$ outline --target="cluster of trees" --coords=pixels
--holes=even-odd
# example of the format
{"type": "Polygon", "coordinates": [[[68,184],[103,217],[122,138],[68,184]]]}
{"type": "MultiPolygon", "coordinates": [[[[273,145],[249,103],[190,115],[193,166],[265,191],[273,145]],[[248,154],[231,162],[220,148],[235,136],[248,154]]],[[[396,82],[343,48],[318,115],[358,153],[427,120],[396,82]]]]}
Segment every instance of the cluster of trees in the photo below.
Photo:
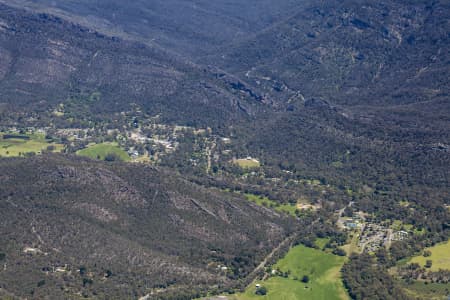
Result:
{"type": "Polygon", "coordinates": [[[407,283],[411,283],[415,281],[415,280],[419,280],[423,281],[427,283],[435,283],[448,284],[450,281],[450,271],[448,270],[429,271],[428,269],[432,266],[432,260],[427,260],[424,267],[421,266],[417,263],[412,263],[402,266],[397,267],[397,272],[400,278],[402,279],[407,283]]]}
{"type": "Polygon", "coordinates": [[[363,254],[361,255],[352,255],[349,261],[343,266],[342,271],[343,282],[353,300],[360,300],[410,300],[392,278],[383,265],[377,265],[373,257],[368,254],[363,254]]]}
{"type": "Polygon", "coordinates": [[[262,287],[258,287],[255,292],[255,294],[260,296],[264,296],[266,295],[268,291],[266,287],[264,286],[260,286],[262,287]]]}
{"type": "MultiPolygon", "coordinates": [[[[420,235],[415,235],[405,240],[392,243],[390,249],[380,248],[373,257],[368,254],[351,255],[348,263],[343,267],[342,272],[345,285],[353,299],[408,299],[407,295],[403,293],[398,282],[387,272],[388,268],[395,266],[399,260],[406,258],[419,253],[425,248],[448,239],[449,233],[448,227],[445,226],[445,220],[439,219],[439,215],[435,215],[442,223],[441,229],[420,235]]],[[[421,267],[417,264],[409,264],[398,267],[398,278],[408,283],[412,283],[416,280],[421,280],[426,282],[430,282],[447,284],[449,279],[449,272],[445,270],[441,270],[437,272],[432,272],[428,270],[432,265],[432,260],[426,260],[425,266],[421,267]]],[[[425,251],[423,256],[427,257],[430,253],[425,251]]],[[[431,223],[435,222],[430,220],[431,223]]]]}

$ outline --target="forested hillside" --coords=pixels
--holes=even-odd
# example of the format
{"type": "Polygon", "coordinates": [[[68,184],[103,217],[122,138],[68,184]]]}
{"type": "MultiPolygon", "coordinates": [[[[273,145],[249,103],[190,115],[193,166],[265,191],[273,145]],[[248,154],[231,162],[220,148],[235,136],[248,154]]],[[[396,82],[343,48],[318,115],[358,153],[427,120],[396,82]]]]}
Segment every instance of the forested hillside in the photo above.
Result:
{"type": "Polygon", "coordinates": [[[126,4],[119,0],[82,1],[66,0],[60,1],[38,0],[12,0],[5,3],[62,16],[87,26],[114,34],[135,38],[161,46],[188,57],[197,57],[209,53],[215,52],[216,48],[224,44],[244,38],[277,22],[292,14],[292,10],[302,5],[297,1],[291,0],[280,0],[276,2],[270,0],[228,1],[189,1],[175,0],[165,1],[161,0],[153,1],[133,1],[126,4]]]}
{"type": "Polygon", "coordinates": [[[224,287],[232,285],[232,280],[244,276],[294,228],[292,222],[285,217],[254,205],[236,196],[200,187],[188,182],[168,171],[146,166],[132,166],[125,164],[107,165],[76,157],[44,156],[38,158],[1,160],[1,227],[9,230],[2,231],[0,247],[3,269],[0,273],[0,288],[22,297],[40,298],[48,295],[52,298],[70,297],[79,292],[89,296],[103,297],[113,294],[118,297],[131,298],[149,293],[152,289],[167,288],[192,294],[218,285],[224,287]],[[217,265],[228,266],[230,273],[221,270],[217,265]]]}
{"type": "Polygon", "coordinates": [[[0,69],[0,84],[2,91],[1,107],[4,114],[3,119],[17,119],[17,114],[24,116],[45,113],[59,104],[66,105],[72,109],[77,122],[90,118],[111,118],[112,114],[128,110],[133,105],[139,105],[153,115],[160,114],[169,122],[216,125],[241,118],[252,112],[252,104],[257,101],[249,96],[242,96],[231,85],[238,80],[224,74],[221,78],[193,64],[184,62],[157,48],[104,35],[93,30],[48,14],[31,14],[2,5],[0,9],[1,26],[0,47],[2,58],[0,69]],[[185,108],[181,111],[180,104],[185,108]]]}

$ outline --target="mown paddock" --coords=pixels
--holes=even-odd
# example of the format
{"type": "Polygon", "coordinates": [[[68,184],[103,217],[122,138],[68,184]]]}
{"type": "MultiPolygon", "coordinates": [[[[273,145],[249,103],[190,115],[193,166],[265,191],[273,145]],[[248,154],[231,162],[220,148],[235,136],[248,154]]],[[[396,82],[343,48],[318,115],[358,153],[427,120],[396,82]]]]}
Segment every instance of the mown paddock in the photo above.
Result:
{"type": "Polygon", "coordinates": [[[235,300],[254,300],[258,299],[271,300],[289,300],[306,299],[317,300],[321,299],[326,300],[338,300],[349,299],[342,282],[340,275],[340,270],[346,259],[345,257],[341,257],[315,249],[300,245],[291,249],[277,264],[273,266],[273,269],[283,273],[288,273],[287,278],[278,275],[272,276],[268,279],[264,281],[256,281],[249,286],[244,293],[231,296],[228,299],[235,300]],[[259,284],[267,289],[267,294],[262,296],[255,294],[256,290],[256,284],[259,284]],[[309,281],[306,283],[301,280],[305,275],[309,277],[309,281]]]}
{"type": "Polygon", "coordinates": [[[255,169],[260,167],[260,163],[258,160],[251,158],[244,158],[240,159],[237,159],[233,160],[233,162],[243,169],[255,169]]]}
{"type": "Polygon", "coordinates": [[[258,205],[262,206],[269,207],[279,212],[281,212],[292,215],[292,216],[296,216],[296,209],[297,209],[295,205],[287,204],[281,204],[266,197],[247,193],[245,196],[247,200],[255,203],[258,205]]]}
{"type": "Polygon", "coordinates": [[[41,154],[45,150],[55,152],[59,152],[65,147],[61,144],[56,143],[51,140],[46,139],[44,134],[22,134],[0,133],[0,156],[7,157],[13,157],[24,156],[31,153],[37,154],[41,154]]]}
{"type": "Polygon", "coordinates": [[[416,281],[412,283],[402,283],[402,286],[407,294],[415,299],[440,300],[447,300],[448,298],[449,286],[445,284],[435,283],[427,283],[419,281],[416,281]]]}
{"type": "Polygon", "coordinates": [[[446,270],[450,270],[450,241],[446,241],[448,242],[438,244],[432,247],[427,248],[423,251],[430,251],[432,256],[426,257],[420,255],[413,257],[410,259],[409,263],[418,263],[422,267],[425,265],[427,260],[432,260],[432,267],[428,269],[432,271],[437,271],[440,269],[446,270]]]}
{"type": "Polygon", "coordinates": [[[106,143],[94,144],[90,145],[86,148],[76,151],[77,155],[88,157],[93,159],[97,159],[104,160],[108,154],[113,154],[117,156],[120,160],[125,161],[129,161],[130,157],[126,151],[120,148],[118,144],[114,142],[104,142],[106,143]]]}

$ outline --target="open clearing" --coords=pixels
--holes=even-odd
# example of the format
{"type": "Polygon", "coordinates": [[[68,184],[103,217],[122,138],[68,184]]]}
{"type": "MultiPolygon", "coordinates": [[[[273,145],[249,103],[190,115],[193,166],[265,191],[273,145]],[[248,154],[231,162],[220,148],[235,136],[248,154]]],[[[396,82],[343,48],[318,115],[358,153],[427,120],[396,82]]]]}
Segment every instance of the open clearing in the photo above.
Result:
{"type": "Polygon", "coordinates": [[[235,159],[233,162],[243,169],[253,169],[258,168],[260,167],[260,163],[257,159],[251,158],[246,158],[242,159],[235,159]]]}
{"type": "Polygon", "coordinates": [[[50,140],[45,139],[45,134],[8,134],[0,133],[0,156],[7,157],[14,157],[23,156],[32,153],[37,154],[41,154],[43,150],[49,149],[53,152],[60,152],[64,147],[63,145],[55,143],[50,140]]]}
{"type": "Polygon", "coordinates": [[[105,142],[100,144],[93,144],[84,149],[77,151],[77,155],[85,156],[93,159],[97,159],[104,160],[106,155],[110,154],[114,154],[118,157],[123,161],[129,161],[130,158],[126,151],[120,148],[118,144],[116,143],[105,142]]]}
{"type": "Polygon", "coordinates": [[[324,250],[324,249],[326,245],[330,240],[330,238],[317,238],[314,243],[318,248],[319,246],[319,249],[324,250]]]}
{"type": "Polygon", "coordinates": [[[295,205],[287,204],[280,204],[275,201],[269,199],[269,198],[252,194],[245,194],[245,196],[248,200],[257,204],[258,205],[272,208],[279,212],[281,212],[289,214],[293,216],[296,216],[295,212],[297,208],[296,207],[295,205]]]}
{"type": "Polygon", "coordinates": [[[415,282],[411,284],[402,283],[402,286],[405,290],[408,295],[415,298],[419,297],[419,299],[438,300],[447,300],[448,298],[449,287],[445,284],[433,283],[429,283],[425,284],[424,282],[419,282],[415,282]]]}
{"type": "Polygon", "coordinates": [[[334,300],[349,299],[343,286],[340,276],[340,270],[345,261],[345,257],[341,257],[318,250],[300,245],[291,249],[286,256],[273,266],[273,269],[289,273],[287,278],[276,275],[264,281],[256,281],[250,285],[244,293],[229,297],[229,299],[236,300],[246,300],[261,299],[280,300],[309,299],[314,300],[318,299],[329,300],[334,300]],[[264,296],[259,296],[255,294],[257,284],[267,288],[267,294],[264,296]],[[304,284],[301,280],[305,275],[309,277],[309,282],[304,284]]]}
{"type": "Polygon", "coordinates": [[[438,271],[439,269],[450,270],[450,241],[445,242],[447,243],[442,243],[429,248],[424,249],[431,251],[431,256],[425,257],[422,255],[413,257],[408,263],[417,263],[421,266],[424,266],[427,260],[432,260],[432,265],[430,269],[432,271],[438,271]]]}
{"type": "Polygon", "coordinates": [[[347,254],[349,256],[353,253],[357,253],[357,254],[361,253],[361,249],[360,249],[358,244],[359,240],[359,237],[361,233],[360,230],[353,231],[355,232],[350,233],[350,239],[349,243],[341,247],[347,254]]]}

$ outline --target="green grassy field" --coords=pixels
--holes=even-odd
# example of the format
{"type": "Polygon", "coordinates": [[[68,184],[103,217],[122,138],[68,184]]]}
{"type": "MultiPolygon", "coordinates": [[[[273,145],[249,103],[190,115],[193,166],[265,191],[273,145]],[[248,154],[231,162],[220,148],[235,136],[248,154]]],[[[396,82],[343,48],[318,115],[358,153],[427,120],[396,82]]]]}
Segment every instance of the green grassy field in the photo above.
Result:
{"type": "Polygon", "coordinates": [[[324,249],[326,244],[330,241],[330,238],[317,238],[314,243],[316,246],[323,250],[324,249]]]}
{"type": "Polygon", "coordinates": [[[63,145],[55,143],[51,141],[46,139],[44,134],[31,134],[17,135],[19,136],[23,136],[23,138],[9,138],[5,139],[4,136],[7,134],[0,133],[0,156],[5,157],[12,157],[23,156],[27,153],[41,154],[42,150],[46,150],[49,146],[53,147],[53,152],[60,152],[64,147],[63,145]],[[27,137],[28,139],[24,138],[27,137]]]}
{"type": "Polygon", "coordinates": [[[259,168],[260,166],[260,162],[254,159],[237,159],[233,161],[240,167],[244,169],[250,169],[259,168]]]}
{"type": "Polygon", "coordinates": [[[273,276],[264,281],[257,281],[251,284],[244,293],[229,297],[229,299],[236,300],[252,300],[256,299],[275,300],[307,299],[316,300],[334,300],[349,299],[343,286],[340,276],[340,269],[345,261],[345,257],[340,257],[315,249],[306,247],[301,245],[291,249],[286,256],[277,263],[273,268],[285,272],[290,272],[288,278],[277,276],[273,276]],[[267,288],[267,294],[264,296],[259,296],[255,294],[256,288],[255,288],[256,283],[267,288]],[[309,283],[300,282],[304,275],[309,276],[309,283]]]}
{"type": "Polygon", "coordinates": [[[275,201],[271,200],[267,197],[263,197],[251,194],[245,194],[245,196],[248,200],[253,202],[261,206],[269,207],[275,209],[276,211],[285,213],[289,214],[293,216],[296,216],[295,212],[296,210],[296,206],[288,204],[280,204],[275,201]]]}
{"type": "Polygon", "coordinates": [[[409,231],[414,229],[414,226],[411,224],[405,224],[399,220],[394,220],[391,225],[390,228],[397,231],[400,230],[404,230],[409,231]]]}
{"type": "Polygon", "coordinates": [[[440,300],[447,300],[450,288],[448,285],[444,284],[434,283],[430,283],[426,284],[423,282],[414,282],[413,284],[409,284],[403,283],[403,287],[406,293],[410,296],[415,298],[419,297],[419,299],[440,300]]]}
{"type": "Polygon", "coordinates": [[[432,260],[432,265],[430,269],[432,271],[437,271],[440,269],[450,270],[450,241],[445,242],[447,243],[442,243],[429,248],[424,249],[431,251],[431,256],[425,257],[422,255],[413,257],[408,263],[417,263],[421,266],[425,266],[426,260],[432,260]]]}
{"type": "Polygon", "coordinates": [[[129,161],[130,158],[126,151],[120,148],[117,143],[109,143],[105,142],[105,143],[91,145],[84,149],[77,151],[77,155],[85,156],[93,159],[97,159],[104,160],[106,155],[110,154],[114,154],[118,157],[123,161],[129,161]]]}

